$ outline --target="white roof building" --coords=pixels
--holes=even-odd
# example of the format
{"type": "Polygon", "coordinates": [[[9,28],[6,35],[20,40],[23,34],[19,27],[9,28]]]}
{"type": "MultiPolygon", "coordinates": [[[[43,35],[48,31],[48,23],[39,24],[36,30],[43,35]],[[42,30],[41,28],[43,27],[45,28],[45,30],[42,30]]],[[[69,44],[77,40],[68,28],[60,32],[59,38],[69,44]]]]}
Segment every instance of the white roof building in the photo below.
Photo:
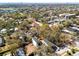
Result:
{"type": "Polygon", "coordinates": [[[71,16],[75,16],[75,14],[63,13],[64,14],[59,14],[59,17],[64,17],[65,19],[71,17],[71,16]]]}
{"type": "Polygon", "coordinates": [[[40,42],[35,36],[33,39],[32,37],[32,42],[34,46],[38,48],[40,43],[40,42]]]}
{"type": "Polygon", "coordinates": [[[0,32],[1,33],[6,33],[7,31],[7,29],[2,29],[0,32]]]}
{"type": "Polygon", "coordinates": [[[75,27],[69,27],[74,30],[79,31],[79,28],[75,27]]]}

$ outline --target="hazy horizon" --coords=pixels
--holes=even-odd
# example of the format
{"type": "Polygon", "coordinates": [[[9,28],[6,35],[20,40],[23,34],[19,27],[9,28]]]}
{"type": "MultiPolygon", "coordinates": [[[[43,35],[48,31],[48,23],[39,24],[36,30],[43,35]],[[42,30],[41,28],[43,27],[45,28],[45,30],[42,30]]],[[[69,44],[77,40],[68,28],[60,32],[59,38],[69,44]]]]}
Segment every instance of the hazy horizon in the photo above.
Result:
{"type": "Polygon", "coordinates": [[[1,0],[0,3],[79,3],[79,0],[1,0]]]}

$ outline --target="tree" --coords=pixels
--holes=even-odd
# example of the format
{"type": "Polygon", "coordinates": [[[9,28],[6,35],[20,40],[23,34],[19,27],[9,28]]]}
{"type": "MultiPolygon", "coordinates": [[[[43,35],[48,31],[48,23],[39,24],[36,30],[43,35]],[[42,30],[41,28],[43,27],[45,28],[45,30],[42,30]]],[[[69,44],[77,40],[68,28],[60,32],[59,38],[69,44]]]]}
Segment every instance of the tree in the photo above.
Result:
{"type": "Polygon", "coordinates": [[[63,33],[61,33],[59,37],[60,43],[60,44],[64,43],[69,44],[69,43],[72,39],[73,36],[69,34],[63,33]]]}
{"type": "Polygon", "coordinates": [[[48,25],[49,24],[43,24],[43,26],[41,26],[38,30],[40,33],[40,38],[43,39],[44,39],[48,37],[51,31],[48,25]]]}

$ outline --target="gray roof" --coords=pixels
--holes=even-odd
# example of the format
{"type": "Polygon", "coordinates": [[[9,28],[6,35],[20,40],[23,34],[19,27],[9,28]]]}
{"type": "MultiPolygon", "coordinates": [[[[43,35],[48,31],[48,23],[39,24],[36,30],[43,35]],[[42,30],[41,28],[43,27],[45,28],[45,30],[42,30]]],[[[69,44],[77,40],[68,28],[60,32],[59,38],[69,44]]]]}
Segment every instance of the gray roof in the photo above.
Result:
{"type": "Polygon", "coordinates": [[[23,48],[19,48],[18,50],[17,48],[16,55],[19,56],[25,56],[25,54],[23,48]]]}
{"type": "Polygon", "coordinates": [[[0,45],[2,42],[2,38],[0,36],[0,45]]]}
{"type": "Polygon", "coordinates": [[[0,38],[0,45],[1,47],[4,43],[4,40],[1,36],[0,38]]]}
{"type": "Polygon", "coordinates": [[[46,39],[41,42],[47,46],[51,46],[55,51],[59,50],[59,47],[46,39]]]}

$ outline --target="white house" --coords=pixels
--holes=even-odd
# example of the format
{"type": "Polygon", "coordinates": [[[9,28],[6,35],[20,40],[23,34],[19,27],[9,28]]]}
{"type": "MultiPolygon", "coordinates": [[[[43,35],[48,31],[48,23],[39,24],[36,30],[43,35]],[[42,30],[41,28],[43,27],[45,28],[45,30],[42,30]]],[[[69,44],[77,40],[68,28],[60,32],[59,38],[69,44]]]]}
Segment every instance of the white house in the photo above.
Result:
{"type": "Polygon", "coordinates": [[[40,43],[40,41],[35,37],[33,37],[32,40],[33,45],[38,48],[40,43]]]}
{"type": "Polygon", "coordinates": [[[72,30],[77,31],[79,32],[79,28],[75,27],[70,27],[72,30]]]}
{"type": "Polygon", "coordinates": [[[7,29],[2,29],[0,32],[1,33],[6,33],[7,31],[7,29]]]}
{"type": "Polygon", "coordinates": [[[59,14],[59,17],[64,17],[62,18],[68,19],[73,16],[75,16],[75,14],[63,13],[64,14],[59,14]]]}

